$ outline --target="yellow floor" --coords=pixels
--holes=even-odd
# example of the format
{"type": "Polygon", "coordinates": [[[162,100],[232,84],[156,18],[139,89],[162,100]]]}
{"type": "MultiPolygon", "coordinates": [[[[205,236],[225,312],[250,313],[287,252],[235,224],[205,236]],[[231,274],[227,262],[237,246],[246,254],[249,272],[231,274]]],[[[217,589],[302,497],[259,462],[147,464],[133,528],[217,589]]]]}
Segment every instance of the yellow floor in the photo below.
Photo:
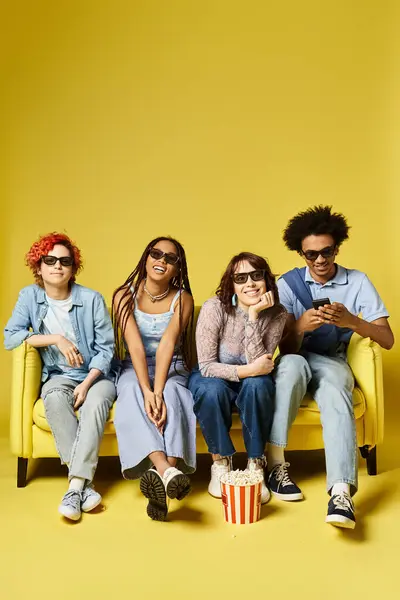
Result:
{"type": "Polygon", "coordinates": [[[140,494],[138,484],[120,480],[118,459],[102,459],[98,470],[97,488],[104,496],[105,509],[93,514],[86,514],[79,524],[64,523],[57,513],[57,505],[65,489],[65,474],[57,460],[31,461],[29,472],[31,480],[25,489],[17,489],[15,485],[16,458],[10,456],[6,439],[0,446],[1,583],[0,596],[3,600],[30,598],[68,600],[115,598],[153,599],[158,598],[190,599],[257,598],[328,600],[400,598],[398,583],[400,546],[400,468],[395,431],[391,431],[379,453],[379,476],[369,478],[362,464],[360,471],[360,490],[356,497],[358,523],[354,532],[338,530],[324,523],[327,498],[324,489],[324,460],[321,452],[293,453],[289,456],[297,480],[306,495],[305,502],[289,504],[273,500],[263,509],[261,522],[247,526],[224,524],[220,502],[207,495],[208,457],[202,457],[194,481],[194,491],[183,503],[172,502],[169,522],[159,523],[149,520],[145,512],[145,501],[140,494]]]}

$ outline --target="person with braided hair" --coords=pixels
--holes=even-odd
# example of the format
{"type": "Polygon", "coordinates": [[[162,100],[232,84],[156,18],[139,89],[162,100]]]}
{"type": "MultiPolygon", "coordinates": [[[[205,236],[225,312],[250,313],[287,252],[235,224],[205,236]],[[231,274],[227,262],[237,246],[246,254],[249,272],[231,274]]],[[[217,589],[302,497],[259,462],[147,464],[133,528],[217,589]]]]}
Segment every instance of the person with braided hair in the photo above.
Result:
{"type": "Polygon", "coordinates": [[[168,517],[168,498],[182,499],[190,492],[191,486],[188,474],[194,472],[196,464],[196,422],[193,410],[193,398],[187,387],[187,381],[191,364],[191,332],[194,304],[188,274],[185,251],[178,241],[169,237],[158,237],[147,245],[138,264],[123,284],[113,293],[112,316],[116,340],[116,354],[122,365],[117,384],[118,395],[115,414],[115,426],[123,476],[127,479],[141,478],[140,485],[141,492],[148,499],[147,514],[152,520],[163,521],[168,517]]]}

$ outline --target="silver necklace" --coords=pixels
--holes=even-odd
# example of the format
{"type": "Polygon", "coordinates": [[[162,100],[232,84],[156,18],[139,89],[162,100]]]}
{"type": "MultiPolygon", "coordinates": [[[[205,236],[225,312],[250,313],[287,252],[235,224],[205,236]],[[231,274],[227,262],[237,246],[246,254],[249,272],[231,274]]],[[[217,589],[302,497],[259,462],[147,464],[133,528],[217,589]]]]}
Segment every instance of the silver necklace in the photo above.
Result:
{"type": "Polygon", "coordinates": [[[143,288],[146,293],[150,298],[151,302],[154,303],[163,299],[168,295],[170,291],[170,287],[168,286],[167,290],[164,293],[154,296],[150,293],[146,286],[146,279],[144,283],[144,288],[143,288]]]}

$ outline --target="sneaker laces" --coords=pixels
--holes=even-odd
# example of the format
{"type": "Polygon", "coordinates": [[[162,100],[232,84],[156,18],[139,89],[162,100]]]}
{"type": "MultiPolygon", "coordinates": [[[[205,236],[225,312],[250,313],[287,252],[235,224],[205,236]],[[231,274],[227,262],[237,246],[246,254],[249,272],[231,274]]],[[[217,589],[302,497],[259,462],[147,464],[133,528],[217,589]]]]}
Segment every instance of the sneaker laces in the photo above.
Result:
{"type": "Polygon", "coordinates": [[[62,503],[64,506],[70,506],[76,509],[80,507],[81,498],[81,494],[82,493],[77,490],[71,489],[66,492],[63,498],[62,503]]]}
{"type": "Polygon", "coordinates": [[[336,494],[332,497],[333,503],[334,504],[336,508],[346,511],[350,510],[350,511],[354,513],[354,506],[353,502],[351,498],[346,492],[343,491],[338,494],[336,494]]]}
{"type": "Polygon", "coordinates": [[[275,467],[274,471],[274,475],[273,475],[276,480],[281,483],[282,487],[285,487],[293,484],[292,480],[290,478],[287,470],[290,465],[290,463],[286,462],[275,467]]]}

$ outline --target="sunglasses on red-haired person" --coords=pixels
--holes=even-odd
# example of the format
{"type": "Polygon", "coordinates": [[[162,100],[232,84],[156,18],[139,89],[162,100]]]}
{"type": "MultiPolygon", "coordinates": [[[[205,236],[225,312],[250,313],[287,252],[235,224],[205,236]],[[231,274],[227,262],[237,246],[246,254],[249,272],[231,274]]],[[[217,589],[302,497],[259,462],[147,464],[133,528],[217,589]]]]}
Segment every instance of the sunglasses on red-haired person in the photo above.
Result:
{"type": "Polygon", "coordinates": [[[69,267],[73,265],[73,261],[74,262],[72,257],[57,257],[50,255],[46,255],[41,258],[41,259],[45,264],[49,266],[53,266],[59,261],[61,265],[65,267],[69,267]]]}

